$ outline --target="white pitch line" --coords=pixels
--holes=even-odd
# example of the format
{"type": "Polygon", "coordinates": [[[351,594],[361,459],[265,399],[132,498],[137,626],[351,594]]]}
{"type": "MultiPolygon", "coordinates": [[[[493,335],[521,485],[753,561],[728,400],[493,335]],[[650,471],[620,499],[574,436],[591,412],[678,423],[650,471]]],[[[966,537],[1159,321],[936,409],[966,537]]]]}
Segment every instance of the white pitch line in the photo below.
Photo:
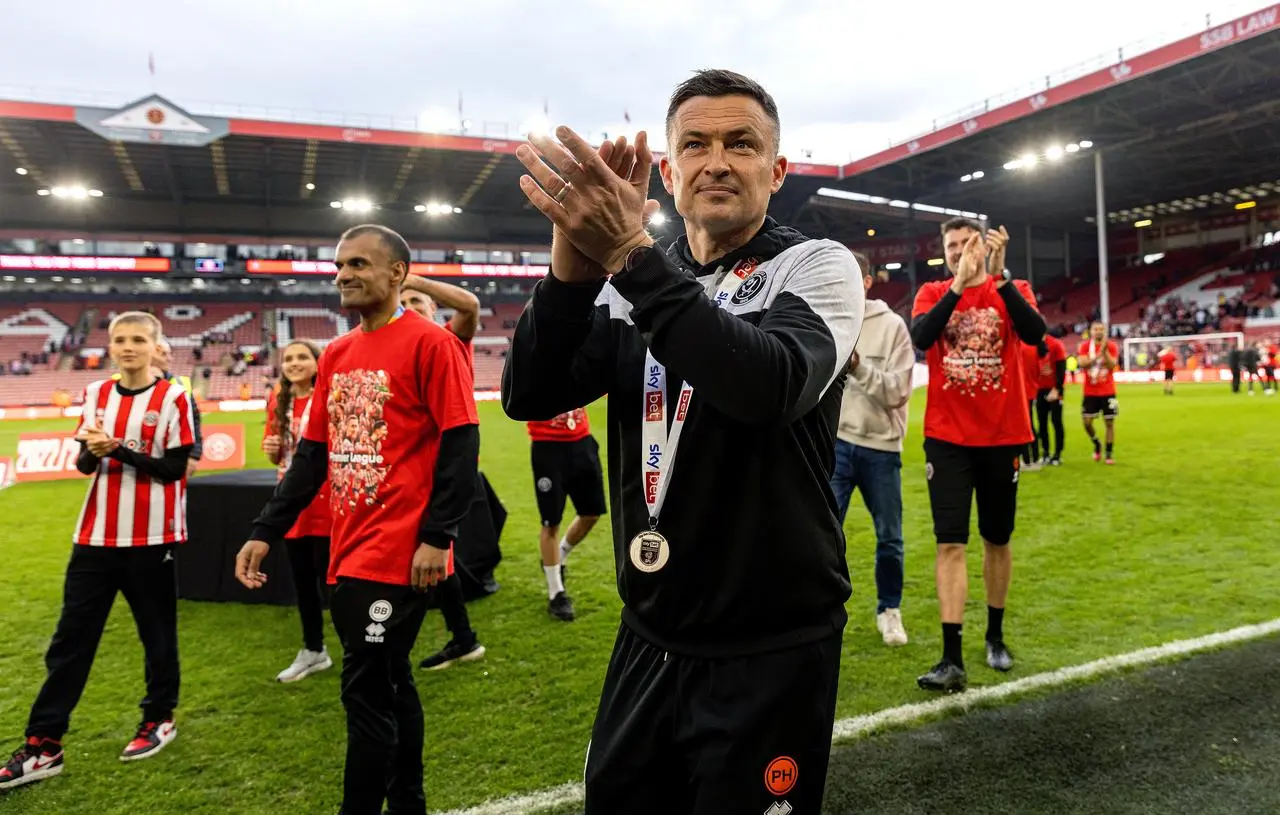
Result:
{"type": "MultiPolygon", "coordinates": [[[[904,705],[837,721],[833,730],[833,743],[848,741],[886,727],[909,724],[947,712],[968,709],[979,705],[1045,688],[1056,687],[1117,672],[1126,668],[1150,665],[1179,657],[1280,633],[1280,617],[1266,622],[1244,626],[1199,637],[1172,642],[1030,676],[1016,680],[937,698],[931,701],[904,705]]],[[[433,815],[522,815],[557,806],[583,803],[584,785],[574,782],[528,794],[498,799],[471,808],[438,813],[433,815]]]]}

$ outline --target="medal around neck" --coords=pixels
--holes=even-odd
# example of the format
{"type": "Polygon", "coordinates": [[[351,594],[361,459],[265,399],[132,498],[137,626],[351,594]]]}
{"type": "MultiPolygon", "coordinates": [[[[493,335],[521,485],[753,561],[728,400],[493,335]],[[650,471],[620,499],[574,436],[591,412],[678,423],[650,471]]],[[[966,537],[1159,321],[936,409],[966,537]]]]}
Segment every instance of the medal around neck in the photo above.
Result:
{"type": "MultiPolygon", "coordinates": [[[[674,402],[674,414],[669,428],[667,421],[668,411],[672,406],[667,389],[666,369],[648,351],[644,368],[642,416],[641,421],[641,460],[645,502],[652,527],[656,527],[665,499],[681,433],[688,415],[694,388],[687,382],[682,385],[674,402]]],[[[670,556],[670,545],[665,536],[653,529],[639,532],[629,545],[629,558],[633,566],[643,573],[656,573],[666,566],[670,556]]],[[[742,260],[725,276],[712,300],[718,308],[732,299],[751,276],[758,262],[754,257],[742,260]]]]}
{"type": "Polygon", "coordinates": [[[645,531],[638,534],[632,539],[629,550],[630,561],[639,571],[646,573],[654,573],[660,571],[668,563],[670,552],[670,547],[666,537],[655,531],[645,531]]]}

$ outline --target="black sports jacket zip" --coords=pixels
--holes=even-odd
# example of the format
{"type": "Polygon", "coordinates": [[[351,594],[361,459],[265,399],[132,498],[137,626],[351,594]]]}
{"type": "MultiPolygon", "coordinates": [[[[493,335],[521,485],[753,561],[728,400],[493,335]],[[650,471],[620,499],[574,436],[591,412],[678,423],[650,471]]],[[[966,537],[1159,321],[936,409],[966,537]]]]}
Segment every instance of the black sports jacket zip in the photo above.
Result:
{"type": "Polygon", "coordinates": [[[516,328],[503,376],[502,397],[506,414],[517,420],[545,420],[609,394],[608,459],[617,578],[625,624],[655,645],[676,653],[708,657],[733,656],[777,650],[821,639],[844,627],[850,587],[842,534],[829,484],[845,369],[861,327],[864,303],[861,273],[849,249],[830,240],[812,240],[770,219],[745,247],[702,267],[694,261],[683,237],[664,253],[656,247],[636,269],[593,284],[564,284],[550,275],[540,281],[516,328]],[[642,486],[641,417],[646,347],[667,369],[667,404],[686,380],[695,387],[657,530],[669,540],[669,559],[661,570],[646,573],[632,565],[631,538],[650,527],[642,486]],[[716,308],[709,296],[739,260],[755,257],[759,264],[728,301],[716,308]]]}

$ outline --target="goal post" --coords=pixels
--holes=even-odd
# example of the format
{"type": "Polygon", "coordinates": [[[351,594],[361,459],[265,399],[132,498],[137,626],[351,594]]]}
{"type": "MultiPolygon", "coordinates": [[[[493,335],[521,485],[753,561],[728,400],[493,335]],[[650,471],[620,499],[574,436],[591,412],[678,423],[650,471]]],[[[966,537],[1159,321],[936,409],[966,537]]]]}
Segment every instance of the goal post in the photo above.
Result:
{"type": "Polygon", "coordinates": [[[1124,338],[1122,353],[1124,371],[1147,370],[1156,365],[1159,352],[1166,347],[1172,347],[1179,357],[1179,367],[1184,367],[1189,357],[1193,355],[1197,356],[1198,367],[1224,367],[1227,363],[1227,354],[1231,349],[1243,350],[1245,346],[1245,336],[1242,331],[1173,336],[1124,338]]]}

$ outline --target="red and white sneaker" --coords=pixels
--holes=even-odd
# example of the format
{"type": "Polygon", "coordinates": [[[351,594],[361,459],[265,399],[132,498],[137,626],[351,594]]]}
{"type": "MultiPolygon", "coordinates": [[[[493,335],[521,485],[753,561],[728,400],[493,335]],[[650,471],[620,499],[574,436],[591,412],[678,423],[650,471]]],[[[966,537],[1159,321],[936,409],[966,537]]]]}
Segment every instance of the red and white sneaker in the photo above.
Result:
{"type": "Polygon", "coordinates": [[[151,756],[160,751],[176,737],[176,728],[172,719],[159,722],[145,722],[140,725],[134,738],[124,749],[119,757],[121,761],[130,761],[143,759],[151,756]]]}
{"type": "Polygon", "coordinates": [[[0,770],[0,791],[5,791],[60,774],[63,768],[63,750],[60,742],[36,737],[29,737],[22,747],[13,753],[9,761],[0,770]]]}

